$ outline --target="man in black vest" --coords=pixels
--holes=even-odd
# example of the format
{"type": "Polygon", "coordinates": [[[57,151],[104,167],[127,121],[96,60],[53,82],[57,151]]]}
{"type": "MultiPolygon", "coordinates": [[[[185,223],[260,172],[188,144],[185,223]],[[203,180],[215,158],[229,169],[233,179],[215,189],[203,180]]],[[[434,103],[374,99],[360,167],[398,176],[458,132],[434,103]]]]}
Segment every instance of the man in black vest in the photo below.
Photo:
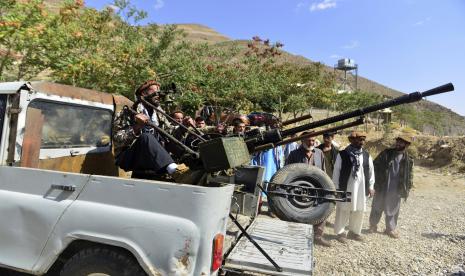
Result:
{"type": "Polygon", "coordinates": [[[362,148],[366,139],[366,134],[362,132],[354,131],[349,135],[350,146],[348,146],[338,154],[334,168],[333,177],[333,181],[337,189],[343,191],[351,192],[351,202],[338,202],[336,205],[336,215],[334,229],[338,242],[346,243],[348,238],[358,241],[364,241],[363,237],[360,235],[363,221],[363,215],[366,210],[366,197],[374,195],[374,185],[375,181],[373,161],[368,152],[362,148]],[[348,222],[349,230],[348,234],[345,233],[345,228],[348,222]]]}
{"type": "Polygon", "coordinates": [[[398,215],[399,215],[401,198],[406,199],[412,186],[413,178],[413,159],[409,155],[406,150],[412,141],[412,137],[405,135],[397,136],[395,147],[387,149],[380,153],[374,161],[376,180],[375,186],[376,194],[373,200],[372,209],[370,215],[370,232],[373,233],[377,232],[377,226],[383,212],[385,215],[386,229],[385,233],[392,238],[399,238],[399,234],[396,230],[398,215]]]}

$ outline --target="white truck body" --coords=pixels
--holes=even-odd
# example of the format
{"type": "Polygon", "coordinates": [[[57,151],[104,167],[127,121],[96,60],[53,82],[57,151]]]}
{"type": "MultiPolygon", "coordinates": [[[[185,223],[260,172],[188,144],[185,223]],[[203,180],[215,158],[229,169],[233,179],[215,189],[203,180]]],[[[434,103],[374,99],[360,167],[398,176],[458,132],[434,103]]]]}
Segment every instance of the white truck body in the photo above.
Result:
{"type": "MultiPolygon", "coordinates": [[[[43,100],[58,103],[88,106],[114,112],[113,104],[108,104],[50,94],[40,91],[21,90],[20,96],[13,164],[7,164],[9,128],[11,115],[9,102],[3,107],[1,140],[0,195],[0,265],[22,271],[38,275],[44,274],[71,243],[80,240],[104,244],[124,248],[133,254],[148,275],[211,275],[212,243],[216,234],[225,232],[234,185],[225,185],[221,187],[204,187],[163,182],[54,171],[34,168],[19,167],[24,140],[27,113],[29,104],[35,100],[43,100]]],[[[48,148],[40,149],[39,159],[44,160],[62,157],[83,155],[90,152],[109,151],[110,145],[104,147],[48,148]]],[[[5,102],[6,95],[15,94],[24,83],[8,83],[0,85],[0,94],[5,102]]]]}
{"type": "MultiPolygon", "coordinates": [[[[0,84],[0,222],[0,267],[37,275],[45,274],[60,261],[64,262],[73,254],[87,246],[103,245],[124,250],[128,255],[133,256],[148,275],[218,275],[218,269],[212,269],[214,245],[214,239],[219,235],[225,237],[234,189],[233,184],[221,184],[211,187],[206,187],[148,180],[129,179],[114,167],[111,143],[88,143],[85,136],[72,137],[73,131],[88,128],[90,134],[94,134],[93,121],[87,121],[86,112],[92,112],[104,118],[106,133],[98,133],[99,137],[90,137],[95,140],[111,134],[112,117],[117,109],[117,99],[108,94],[56,84],[15,82],[0,84]],[[48,130],[55,124],[50,114],[54,114],[65,127],[56,132],[48,130]],[[94,174],[93,170],[100,165],[108,176],[94,174]],[[57,106],[66,106],[66,109],[52,110],[57,106]],[[82,125],[72,125],[67,118],[82,125]]],[[[307,253],[311,262],[311,229],[307,227],[300,245],[279,240],[275,235],[275,249],[296,246],[307,253]]],[[[233,266],[233,270],[252,271],[254,255],[250,255],[253,260],[243,267],[233,266]]],[[[311,274],[312,263],[300,269],[311,274]]],[[[300,268],[278,275],[293,275],[300,268]]],[[[265,273],[267,269],[262,265],[259,272],[265,273]]],[[[281,262],[284,266],[288,261],[284,258],[281,262]]],[[[252,213],[257,209],[256,204],[252,208],[252,213]]]]}
{"type": "Polygon", "coordinates": [[[6,167],[2,166],[0,170],[1,181],[0,188],[0,217],[3,223],[0,229],[0,263],[20,270],[39,275],[45,273],[55,261],[63,249],[76,240],[82,240],[106,244],[126,249],[132,253],[149,275],[210,275],[212,242],[216,234],[225,232],[230,202],[233,190],[232,185],[214,188],[210,188],[159,182],[56,172],[25,168],[6,167]],[[55,185],[76,186],[75,191],[65,191],[51,187],[55,185]]]}

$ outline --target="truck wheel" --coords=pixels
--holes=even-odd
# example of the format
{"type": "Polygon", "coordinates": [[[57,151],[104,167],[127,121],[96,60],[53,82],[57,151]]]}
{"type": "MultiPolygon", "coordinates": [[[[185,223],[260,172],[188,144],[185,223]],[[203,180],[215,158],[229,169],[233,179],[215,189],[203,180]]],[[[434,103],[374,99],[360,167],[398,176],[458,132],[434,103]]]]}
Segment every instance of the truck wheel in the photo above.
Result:
{"type": "Polygon", "coordinates": [[[136,276],[146,276],[146,274],[134,258],[123,251],[104,247],[95,247],[82,250],[77,253],[66,262],[59,276],[136,276]]]}
{"type": "MultiPolygon", "coordinates": [[[[302,223],[317,224],[322,222],[331,214],[336,203],[322,200],[310,199],[296,196],[290,197],[274,195],[270,194],[269,205],[273,213],[282,220],[302,223]]],[[[296,163],[287,165],[280,169],[271,179],[272,183],[292,185],[297,187],[286,187],[270,184],[268,191],[292,193],[295,194],[315,195],[322,194],[317,192],[308,194],[298,187],[306,187],[321,188],[331,190],[335,190],[335,186],[326,173],[318,168],[302,163],[296,163]]],[[[326,197],[330,197],[328,194],[326,197]]]]}

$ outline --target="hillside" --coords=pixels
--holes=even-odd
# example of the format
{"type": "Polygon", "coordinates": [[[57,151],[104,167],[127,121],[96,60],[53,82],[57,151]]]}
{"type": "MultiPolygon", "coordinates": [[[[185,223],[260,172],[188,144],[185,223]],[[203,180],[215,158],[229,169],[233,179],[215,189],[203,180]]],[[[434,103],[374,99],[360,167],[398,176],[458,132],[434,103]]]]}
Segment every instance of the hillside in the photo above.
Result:
{"type": "Polygon", "coordinates": [[[180,29],[184,31],[186,35],[186,39],[191,41],[204,42],[211,44],[214,44],[219,42],[230,41],[231,39],[217,32],[212,29],[202,25],[198,24],[177,24],[178,29],[180,29]]]}
{"type": "MultiPolygon", "coordinates": [[[[197,24],[178,24],[177,26],[185,32],[186,36],[185,38],[193,42],[206,42],[219,47],[231,45],[232,44],[245,50],[249,41],[245,40],[232,40],[212,29],[206,26],[197,24]]],[[[435,103],[425,100],[421,101],[413,104],[416,110],[427,110],[435,112],[440,112],[442,116],[442,120],[447,126],[444,132],[449,135],[465,135],[465,118],[447,108],[435,103]]],[[[358,88],[361,90],[378,94],[391,98],[403,95],[404,93],[358,75],[358,88]]],[[[298,64],[306,64],[314,62],[300,55],[294,55],[285,51],[282,51],[282,55],[279,57],[278,62],[288,62],[298,64]]],[[[329,72],[334,72],[333,68],[327,65],[325,69],[329,72]]],[[[407,93],[414,92],[412,91],[404,91],[407,93]]]]}

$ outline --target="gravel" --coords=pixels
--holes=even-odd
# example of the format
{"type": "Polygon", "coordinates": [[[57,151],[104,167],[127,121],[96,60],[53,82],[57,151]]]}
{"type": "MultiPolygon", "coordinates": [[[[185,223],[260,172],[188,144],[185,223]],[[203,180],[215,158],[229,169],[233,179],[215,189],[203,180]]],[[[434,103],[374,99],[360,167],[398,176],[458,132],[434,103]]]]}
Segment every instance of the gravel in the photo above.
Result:
{"type": "MultiPolygon", "coordinates": [[[[368,217],[370,209],[365,213],[363,234],[366,239],[364,243],[349,240],[347,244],[341,244],[335,238],[332,227],[334,220],[334,212],[328,221],[331,225],[326,225],[325,236],[333,244],[330,248],[315,246],[314,255],[316,266],[314,276],[339,275],[410,275],[414,276],[427,275],[444,275],[465,276],[465,175],[445,175],[420,167],[415,167],[414,182],[415,187],[406,203],[402,202],[398,225],[398,229],[401,235],[400,239],[393,239],[382,233],[384,229],[383,217],[378,227],[379,233],[367,234],[368,224],[368,217]]],[[[1,268],[0,275],[5,275],[1,268]]]]}
{"type": "MultiPolygon", "coordinates": [[[[363,234],[366,239],[364,243],[349,240],[348,244],[341,244],[336,239],[331,225],[327,225],[325,231],[326,237],[332,244],[331,248],[316,246],[314,253],[316,268],[314,275],[456,275],[465,276],[465,175],[445,176],[426,169],[415,167],[414,189],[406,203],[402,202],[398,225],[398,229],[401,235],[400,239],[393,239],[382,233],[384,229],[384,217],[378,227],[379,233],[367,234],[369,210],[365,213],[363,234]]],[[[334,223],[334,214],[327,221],[334,223]]]]}

